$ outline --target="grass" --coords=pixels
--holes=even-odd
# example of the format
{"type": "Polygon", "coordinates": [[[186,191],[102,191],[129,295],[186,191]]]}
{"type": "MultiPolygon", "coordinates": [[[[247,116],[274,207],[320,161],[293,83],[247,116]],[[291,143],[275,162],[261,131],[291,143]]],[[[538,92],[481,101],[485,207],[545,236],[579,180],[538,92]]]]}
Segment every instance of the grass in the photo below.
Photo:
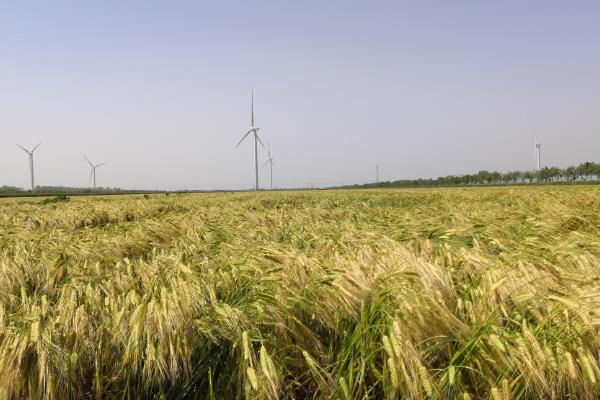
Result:
{"type": "Polygon", "coordinates": [[[86,197],[44,204],[28,199],[0,200],[0,398],[36,398],[302,399],[478,399],[599,398],[600,390],[600,189],[594,186],[558,187],[388,190],[161,196],[86,197]]]}

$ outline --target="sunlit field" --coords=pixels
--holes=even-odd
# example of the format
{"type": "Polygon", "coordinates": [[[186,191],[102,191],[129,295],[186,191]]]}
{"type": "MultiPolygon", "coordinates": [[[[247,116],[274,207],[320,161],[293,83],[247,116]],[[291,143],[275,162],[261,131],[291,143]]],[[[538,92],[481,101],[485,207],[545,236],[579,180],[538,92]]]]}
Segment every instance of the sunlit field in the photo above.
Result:
{"type": "Polygon", "coordinates": [[[40,199],[0,199],[0,398],[26,398],[307,399],[595,399],[600,397],[600,187],[559,187],[385,190],[175,195],[84,197],[43,205],[40,199]]]}

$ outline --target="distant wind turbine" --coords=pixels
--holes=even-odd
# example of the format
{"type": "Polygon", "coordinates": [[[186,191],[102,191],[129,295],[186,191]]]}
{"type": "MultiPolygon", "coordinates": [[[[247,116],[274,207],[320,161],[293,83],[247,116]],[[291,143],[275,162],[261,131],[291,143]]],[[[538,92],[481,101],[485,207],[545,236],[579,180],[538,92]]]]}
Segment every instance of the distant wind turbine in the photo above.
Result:
{"type": "Polygon", "coordinates": [[[537,159],[537,171],[540,171],[541,169],[541,151],[542,143],[538,142],[537,137],[535,139],[535,152],[537,159]]]}
{"type": "Polygon", "coordinates": [[[102,163],[95,165],[84,155],[84,159],[87,161],[91,168],[90,178],[89,179],[88,184],[92,179],[93,177],[93,188],[96,189],[96,169],[106,164],[107,163],[102,163]]]}
{"type": "Polygon", "coordinates": [[[237,149],[241,143],[242,143],[249,134],[253,133],[254,137],[254,149],[255,171],[255,190],[257,191],[259,190],[258,169],[258,143],[260,143],[263,148],[265,147],[258,135],[259,128],[254,126],[254,122],[253,99],[253,90],[251,93],[251,126],[249,130],[242,138],[236,146],[237,149]]]}
{"type": "Polygon", "coordinates": [[[379,166],[377,163],[376,168],[376,183],[379,183],[379,166]]]}
{"type": "Polygon", "coordinates": [[[270,142],[268,145],[268,157],[261,169],[265,169],[263,168],[268,164],[270,164],[270,188],[272,191],[273,187],[273,170],[274,160],[270,152],[270,142]]]}
{"type": "Polygon", "coordinates": [[[30,169],[31,181],[31,191],[35,191],[34,172],[34,166],[33,157],[34,151],[42,144],[40,143],[39,143],[30,151],[18,144],[16,145],[28,154],[29,158],[30,169]]]}

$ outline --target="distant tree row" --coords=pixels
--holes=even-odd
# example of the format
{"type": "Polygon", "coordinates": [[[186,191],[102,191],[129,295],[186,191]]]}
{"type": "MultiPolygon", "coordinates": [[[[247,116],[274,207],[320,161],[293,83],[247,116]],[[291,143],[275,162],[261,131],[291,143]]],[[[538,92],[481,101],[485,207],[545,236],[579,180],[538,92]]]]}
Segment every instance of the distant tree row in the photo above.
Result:
{"type": "Polygon", "coordinates": [[[454,176],[452,175],[430,179],[401,180],[346,186],[345,187],[410,187],[433,186],[489,185],[525,184],[542,183],[562,183],[585,182],[595,182],[600,180],[600,164],[592,162],[586,162],[576,166],[572,166],[564,169],[557,167],[546,167],[538,171],[515,171],[504,173],[497,172],[481,171],[475,174],[468,174],[460,176],[454,176]]]}
{"type": "Polygon", "coordinates": [[[61,186],[36,186],[36,192],[49,193],[71,193],[75,194],[80,193],[121,193],[123,190],[119,188],[109,188],[105,187],[89,188],[81,188],[61,186]]]}
{"type": "Polygon", "coordinates": [[[5,185],[0,187],[0,193],[20,193],[25,191],[21,188],[11,186],[7,186],[5,185]]]}
{"type": "Polygon", "coordinates": [[[102,187],[94,189],[88,188],[82,188],[59,186],[36,186],[34,194],[30,190],[26,190],[22,188],[4,185],[0,187],[0,195],[6,196],[15,195],[26,195],[33,194],[37,195],[56,194],[90,194],[94,193],[103,194],[117,194],[126,192],[119,188],[104,188],[102,187]]]}

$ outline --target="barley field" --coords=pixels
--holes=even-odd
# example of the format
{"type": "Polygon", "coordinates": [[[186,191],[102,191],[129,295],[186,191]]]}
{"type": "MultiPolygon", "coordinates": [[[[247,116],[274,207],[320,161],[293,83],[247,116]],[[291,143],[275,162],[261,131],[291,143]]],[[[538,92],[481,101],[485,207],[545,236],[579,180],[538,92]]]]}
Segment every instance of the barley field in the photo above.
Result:
{"type": "Polygon", "coordinates": [[[0,398],[231,399],[595,399],[600,397],[600,187],[564,187],[437,189],[238,193],[70,198],[70,202],[42,202],[38,199],[0,199],[0,398]]]}

